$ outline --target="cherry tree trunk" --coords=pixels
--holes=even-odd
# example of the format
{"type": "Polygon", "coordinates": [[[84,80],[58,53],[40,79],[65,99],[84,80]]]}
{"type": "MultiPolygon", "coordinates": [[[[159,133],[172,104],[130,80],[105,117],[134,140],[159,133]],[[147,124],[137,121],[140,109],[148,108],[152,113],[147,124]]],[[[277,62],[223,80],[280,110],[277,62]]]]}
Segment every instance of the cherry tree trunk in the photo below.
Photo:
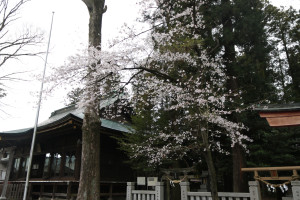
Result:
{"type": "MultiPolygon", "coordinates": [[[[100,97],[90,104],[86,106],[84,113],[84,117],[82,129],[82,152],[81,163],[80,180],[77,198],[77,200],[100,200],[100,131],[101,125],[99,109],[100,103],[100,97]]],[[[102,16],[105,11],[104,6],[106,0],[83,0],[87,7],[89,11],[90,16],[89,25],[89,45],[96,47],[100,50],[101,46],[101,38],[102,16]]],[[[91,90],[91,92],[96,92],[98,88],[96,84],[91,90]]]]}
{"type": "Polygon", "coordinates": [[[214,165],[211,151],[209,146],[208,135],[207,131],[201,131],[203,142],[204,145],[206,150],[204,153],[204,156],[207,164],[210,180],[210,186],[212,198],[212,200],[219,200],[218,194],[217,183],[217,177],[214,165]]]}
{"type": "Polygon", "coordinates": [[[91,199],[96,200],[100,200],[100,132],[99,132],[101,125],[100,119],[97,113],[97,111],[88,113],[86,111],[83,124],[82,131],[82,152],[81,163],[80,180],[78,193],[77,200],[89,200],[91,199]]]}

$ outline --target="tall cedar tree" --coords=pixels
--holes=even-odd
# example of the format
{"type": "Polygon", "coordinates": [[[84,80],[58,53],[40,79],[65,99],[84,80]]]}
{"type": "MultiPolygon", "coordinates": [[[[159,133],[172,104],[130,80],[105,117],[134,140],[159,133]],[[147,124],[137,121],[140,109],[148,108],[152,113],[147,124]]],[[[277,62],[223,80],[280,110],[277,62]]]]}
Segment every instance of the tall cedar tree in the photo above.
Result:
{"type": "MultiPolygon", "coordinates": [[[[212,56],[223,54],[223,62],[226,67],[226,73],[230,78],[227,84],[227,89],[233,91],[242,93],[234,99],[234,103],[227,104],[233,109],[240,105],[244,105],[246,107],[275,96],[276,91],[273,85],[273,72],[270,67],[270,60],[269,53],[271,49],[267,41],[267,36],[265,30],[266,21],[265,20],[264,5],[262,1],[258,0],[251,1],[239,0],[230,1],[228,0],[219,1],[205,1],[201,11],[203,13],[206,25],[202,33],[205,38],[205,44],[210,51],[212,56]]],[[[233,191],[238,192],[247,190],[247,184],[241,173],[240,168],[245,166],[244,151],[239,145],[235,145],[232,151],[232,170],[233,178],[233,191]]],[[[235,113],[230,116],[233,121],[244,123],[249,129],[248,134],[252,137],[255,135],[257,120],[260,120],[256,113],[247,111],[239,114],[235,113]]]]}
{"type": "MultiPolygon", "coordinates": [[[[299,30],[300,23],[299,16],[299,12],[290,7],[288,10],[280,9],[271,5],[267,5],[265,11],[266,30],[268,37],[269,44],[271,44],[271,68],[275,71],[273,83],[277,86],[278,92],[275,99],[273,98],[270,99],[272,103],[283,104],[288,103],[299,102],[299,74],[299,48],[300,34],[295,30],[299,30]],[[298,71],[290,70],[294,68],[298,69],[298,71]],[[292,59],[290,58],[298,58],[298,59],[292,59]]],[[[247,165],[250,167],[265,166],[276,166],[299,165],[299,147],[299,128],[295,127],[285,128],[270,128],[264,119],[257,119],[254,121],[249,119],[249,124],[255,137],[255,143],[249,145],[250,154],[247,155],[247,165]],[[250,123],[255,123],[255,126],[251,125],[250,123]]],[[[257,118],[257,114],[252,116],[257,118]]]]}

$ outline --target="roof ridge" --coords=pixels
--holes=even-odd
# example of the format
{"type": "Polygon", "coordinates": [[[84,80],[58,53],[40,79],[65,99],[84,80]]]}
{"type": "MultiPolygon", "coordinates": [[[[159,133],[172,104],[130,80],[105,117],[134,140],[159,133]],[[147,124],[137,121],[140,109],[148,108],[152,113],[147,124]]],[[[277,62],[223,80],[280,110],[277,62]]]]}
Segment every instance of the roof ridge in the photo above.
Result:
{"type": "Polygon", "coordinates": [[[67,111],[73,110],[77,107],[75,106],[77,105],[74,104],[70,105],[66,107],[56,110],[51,113],[50,118],[58,114],[59,114],[63,113],[67,111]]]}

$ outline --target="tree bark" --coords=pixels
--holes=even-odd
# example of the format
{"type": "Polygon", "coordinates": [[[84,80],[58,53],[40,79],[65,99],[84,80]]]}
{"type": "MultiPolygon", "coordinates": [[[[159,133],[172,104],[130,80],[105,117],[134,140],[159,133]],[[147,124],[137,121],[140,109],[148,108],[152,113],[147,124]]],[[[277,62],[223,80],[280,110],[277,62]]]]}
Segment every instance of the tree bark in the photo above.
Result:
{"type": "Polygon", "coordinates": [[[101,124],[100,119],[97,113],[97,111],[91,112],[86,111],[85,113],[84,120],[82,128],[82,154],[81,163],[80,180],[78,193],[77,200],[88,200],[92,199],[99,200],[100,198],[100,130],[101,124]]]}
{"type": "Polygon", "coordinates": [[[241,170],[241,168],[245,167],[245,162],[243,148],[241,145],[237,144],[235,144],[232,150],[233,168],[233,191],[236,192],[247,192],[248,189],[247,184],[244,177],[244,173],[241,170]]]}
{"type": "MultiPolygon", "coordinates": [[[[86,106],[84,113],[84,117],[82,129],[82,154],[81,163],[80,180],[77,198],[77,200],[100,200],[100,132],[101,124],[99,111],[100,101],[100,97],[91,104],[86,106]]],[[[101,36],[102,20],[102,16],[105,11],[104,5],[106,0],[83,0],[87,7],[89,11],[90,18],[89,23],[89,45],[98,48],[100,51],[101,47],[101,36]]],[[[97,84],[94,88],[91,92],[97,92],[97,84]]]]}
{"type": "Polygon", "coordinates": [[[203,144],[206,150],[206,152],[204,152],[204,156],[206,161],[209,173],[210,179],[210,186],[212,198],[212,200],[219,200],[218,194],[217,183],[217,178],[215,169],[212,157],[212,154],[209,146],[208,135],[207,131],[201,131],[202,136],[203,144]]]}
{"type": "MultiPolygon", "coordinates": [[[[238,83],[234,77],[237,77],[237,74],[235,70],[236,60],[235,41],[234,30],[232,20],[233,15],[230,0],[222,0],[221,3],[224,8],[225,8],[222,15],[223,33],[223,37],[222,41],[224,46],[225,51],[223,56],[224,60],[224,63],[226,67],[226,74],[229,78],[227,85],[227,89],[237,93],[238,89],[238,83]]],[[[240,170],[243,165],[244,167],[244,160],[243,156],[241,149],[242,147],[238,144],[236,144],[232,151],[233,173],[233,192],[242,192],[243,182],[243,175],[240,170]]],[[[237,116],[232,116],[233,120],[237,116]]]]}
{"type": "Polygon", "coordinates": [[[106,11],[105,0],[83,0],[83,1],[86,5],[89,11],[90,18],[89,21],[89,45],[94,47],[101,48],[101,42],[102,22],[102,17],[104,12],[106,11]]]}

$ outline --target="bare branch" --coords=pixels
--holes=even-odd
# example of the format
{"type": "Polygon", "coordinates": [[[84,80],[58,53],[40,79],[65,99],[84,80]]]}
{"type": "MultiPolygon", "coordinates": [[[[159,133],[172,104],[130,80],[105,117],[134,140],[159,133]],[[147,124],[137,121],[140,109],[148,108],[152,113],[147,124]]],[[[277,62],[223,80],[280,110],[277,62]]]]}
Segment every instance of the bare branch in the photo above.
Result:
{"type": "Polygon", "coordinates": [[[140,67],[142,66],[139,67],[125,68],[122,70],[141,70],[146,71],[156,76],[170,81],[171,82],[176,82],[176,80],[172,77],[168,75],[157,70],[144,67],[140,67]]]}
{"type": "Polygon", "coordinates": [[[27,73],[30,71],[24,71],[20,72],[14,72],[7,74],[6,74],[2,76],[0,76],[0,80],[2,81],[7,80],[13,81],[11,80],[17,80],[28,81],[26,80],[21,78],[13,77],[13,76],[21,74],[27,73]]]}
{"type": "Polygon", "coordinates": [[[109,47],[111,47],[116,46],[114,45],[120,44],[129,39],[135,38],[154,29],[164,24],[162,23],[158,23],[160,24],[155,25],[152,27],[148,29],[147,29],[135,34],[128,37],[126,37],[114,44],[109,47]]]}
{"type": "MultiPolygon", "coordinates": [[[[32,31],[26,28],[19,36],[14,36],[11,31],[11,27],[13,24],[13,22],[19,19],[18,13],[21,8],[25,3],[30,0],[18,0],[14,1],[8,0],[1,0],[0,3],[0,68],[7,64],[7,61],[14,59],[18,59],[25,56],[37,56],[43,53],[39,51],[28,51],[27,47],[36,45],[42,42],[43,37],[41,33],[36,32],[32,32],[32,31]]],[[[0,79],[0,98],[6,95],[6,90],[2,89],[6,86],[1,81],[24,81],[24,79],[15,76],[26,72],[25,70],[21,72],[13,72],[6,74],[1,74],[0,79]]]]}

